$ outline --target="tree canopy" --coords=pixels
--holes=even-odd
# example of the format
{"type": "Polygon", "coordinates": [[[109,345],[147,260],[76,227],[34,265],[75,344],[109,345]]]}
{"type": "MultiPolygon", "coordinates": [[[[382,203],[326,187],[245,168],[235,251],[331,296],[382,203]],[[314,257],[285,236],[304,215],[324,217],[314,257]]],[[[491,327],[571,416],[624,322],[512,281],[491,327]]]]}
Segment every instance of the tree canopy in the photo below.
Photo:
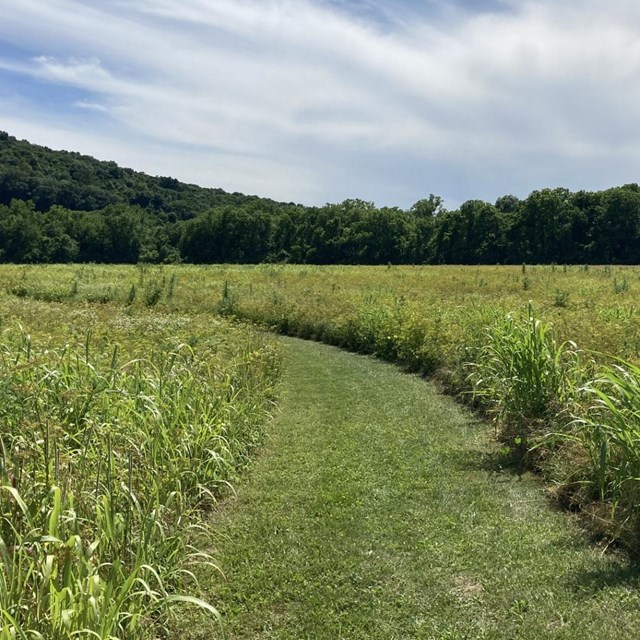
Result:
{"type": "Polygon", "coordinates": [[[640,259],[640,189],[636,183],[594,192],[572,192],[564,188],[534,190],[525,200],[512,195],[501,196],[494,204],[471,199],[452,211],[445,210],[441,197],[431,194],[405,210],[395,207],[376,207],[373,203],[357,199],[315,208],[187,184],[170,177],[154,177],[76,153],[47,149],[0,132],[0,262],[92,262],[121,263],[182,261],[200,263],[283,261],[322,264],[407,264],[596,263],[638,263],[640,259]]]}

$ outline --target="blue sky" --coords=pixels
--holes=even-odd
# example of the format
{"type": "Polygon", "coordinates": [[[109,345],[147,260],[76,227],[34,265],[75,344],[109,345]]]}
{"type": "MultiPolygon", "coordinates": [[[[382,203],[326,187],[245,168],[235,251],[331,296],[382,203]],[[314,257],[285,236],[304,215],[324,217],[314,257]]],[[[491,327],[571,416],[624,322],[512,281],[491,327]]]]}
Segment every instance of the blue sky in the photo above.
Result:
{"type": "Polygon", "coordinates": [[[313,205],[359,197],[383,205],[408,206],[431,193],[441,195],[451,208],[472,197],[491,201],[509,192],[524,198],[533,189],[550,186],[592,190],[640,180],[640,4],[635,0],[395,0],[100,0],[0,0],[0,129],[39,144],[82,152],[156,175],[171,175],[190,182],[313,205]]]}

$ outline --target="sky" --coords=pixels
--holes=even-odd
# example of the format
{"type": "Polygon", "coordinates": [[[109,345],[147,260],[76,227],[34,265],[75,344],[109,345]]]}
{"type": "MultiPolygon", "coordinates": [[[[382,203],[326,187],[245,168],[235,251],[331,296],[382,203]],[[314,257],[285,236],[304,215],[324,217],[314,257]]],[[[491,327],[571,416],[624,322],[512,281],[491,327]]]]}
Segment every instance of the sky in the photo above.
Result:
{"type": "Polygon", "coordinates": [[[475,197],[492,202],[505,193],[525,197],[534,189],[559,186],[593,190],[640,181],[640,1],[623,0],[0,0],[0,130],[37,144],[84,153],[155,175],[170,175],[184,181],[310,205],[360,198],[380,205],[407,207],[432,193],[441,196],[450,208],[475,197]]]}

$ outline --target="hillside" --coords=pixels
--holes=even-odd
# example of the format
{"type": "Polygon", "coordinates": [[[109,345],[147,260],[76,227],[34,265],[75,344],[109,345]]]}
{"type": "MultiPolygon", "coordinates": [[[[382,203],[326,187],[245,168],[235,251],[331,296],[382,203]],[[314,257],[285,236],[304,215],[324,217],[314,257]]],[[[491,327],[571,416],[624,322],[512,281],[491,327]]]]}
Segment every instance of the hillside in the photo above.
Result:
{"type": "Polygon", "coordinates": [[[230,207],[237,210],[247,206],[271,212],[280,207],[291,207],[268,199],[188,184],[171,177],[154,177],[119,165],[74,152],[53,150],[0,132],[0,233],[0,260],[7,262],[29,262],[92,261],[100,262],[173,261],[180,258],[177,246],[181,234],[178,223],[194,218],[199,214],[220,207],[230,207]]]}
{"type": "Polygon", "coordinates": [[[216,206],[227,205],[240,205],[257,201],[274,204],[272,200],[235,193],[229,193],[219,188],[206,188],[182,182],[172,177],[153,177],[144,173],[121,167],[111,161],[101,161],[89,156],[67,151],[58,151],[23,140],[19,140],[5,132],[0,132],[0,204],[8,205],[12,199],[33,200],[37,211],[48,211],[52,205],[59,205],[71,210],[88,211],[98,210],[110,205],[136,205],[155,212],[160,218],[171,221],[191,219],[198,213],[216,206]]]}

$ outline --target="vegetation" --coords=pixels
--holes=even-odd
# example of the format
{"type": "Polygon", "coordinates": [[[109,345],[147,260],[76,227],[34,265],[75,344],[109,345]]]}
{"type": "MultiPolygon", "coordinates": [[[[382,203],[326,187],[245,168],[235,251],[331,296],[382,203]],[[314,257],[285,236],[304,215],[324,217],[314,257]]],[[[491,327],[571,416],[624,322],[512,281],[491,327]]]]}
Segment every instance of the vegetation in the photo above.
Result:
{"type": "MultiPolygon", "coordinates": [[[[391,640],[458,640],[463,638],[501,640],[576,639],[634,640],[640,620],[640,579],[621,553],[606,553],[588,542],[572,517],[548,507],[538,482],[530,475],[518,475],[499,465],[504,462],[488,428],[417,376],[406,375],[393,366],[306,341],[287,339],[280,413],[271,427],[268,444],[238,487],[238,495],[215,511],[214,553],[224,568],[226,578],[209,570],[198,572],[204,595],[219,606],[228,638],[391,640]]],[[[220,638],[220,632],[195,609],[189,610],[173,636],[193,640],[220,638]]]]}
{"type": "Polygon", "coordinates": [[[377,207],[372,203],[354,199],[321,207],[307,207],[182,183],[171,177],[153,177],[79,154],[52,150],[20,141],[0,131],[0,261],[10,263],[100,262],[105,263],[169,263],[182,261],[196,264],[282,262],[322,264],[491,264],[551,263],[634,264],[640,251],[640,187],[635,183],[598,192],[570,192],[563,188],[534,191],[525,200],[503,195],[493,204],[477,200],[466,201],[455,211],[446,211],[439,196],[429,195],[405,211],[396,207],[377,207]]]}
{"type": "Polygon", "coordinates": [[[640,450],[636,427],[640,325],[631,291],[640,278],[638,268],[557,268],[552,266],[513,268],[429,268],[343,269],[279,268],[260,278],[247,269],[225,272],[226,288],[234,293],[234,312],[239,316],[268,323],[285,333],[318,339],[402,364],[412,370],[434,374],[453,391],[477,403],[493,417],[501,439],[528,463],[544,472],[554,486],[559,501],[587,516],[596,530],[610,540],[623,541],[634,554],[640,549],[640,504],[637,499],[640,484],[637,461],[640,450]],[[572,303],[564,295],[559,306],[557,290],[569,291],[572,303]],[[616,284],[622,280],[627,284],[623,291],[616,284]]]}
{"type": "Polygon", "coordinates": [[[199,564],[214,566],[212,557],[189,545],[190,531],[203,529],[202,510],[211,506],[246,463],[270,412],[279,359],[271,340],[248,329],[217,319],[156,311],[40,302],[3,293],[0,299],[0,420],[3,426],[0,465],[0,639],[156,638],[176,614],[176,607],[191,603],[217,618],[216,608],[198,597],[192,566],[199,564]]]}
{"type": "MultiPolygon", "coordinates": [[[[469,542],[490,539],[488,523],[501,522],[499,551],[526,568],[526,578],[542,592],[548,581],[531,566],[534,555],[541,572],[555,574],[560,558],[549,552],[542,563],[537,538],[548,540],[558,518],[524,510],[536,523],[507,525],[472,474],[441,462],[460,453],[462,439],[475,437],[465,421],[444,418],[443,404],[428,433],[420,431],[409,406],[421,406],[415,377],[405,394],[399,382],[356,381],[339,362],[331,394],[293,411],[285,421],[278,473],[262,466],[269,485],[264,513],[259,500],[253,525],[222,551],[251,589],[241,593],[211,576],[218,560],[205,552],[212,533],[203,517],[246,465],[271,411],[280,355],[269,337],[236,322],[246,320],[286,333],[374,355],[434,379],[490,416],[507,455],[544,474],[558,503],[579,513],[606,544],[622,543],[635,559],[640,555],[640,320],[633,300],[640,283],[640,269],[630,266],[640,253],[640,186],[632,184],[599,192],[542,189],[522,200],[506,195],[492,204],[473,199],[448,212],[433,194],[406,210],[355,200],[313,208],[185,184],[167,176],[155,178],[85,156],[38,147],[0,132],[0,263],[0,310],[0,640],[86,637],[148,639],[186,630],[175,609],[190,603],[209,617],[205,637],[218,619],[217,599],[230,603],[230,628],[242,633],[264,634],[280,615],[292,620],[294,635],[377,637],[516,637],[599,635],[606,638],[637,627],[637,619],[615,614],[616,627],[591,617],[563,591],[551,608],[541,605],[534,591],[496,573],[495,545],[469,542]],[[463,520],[452,481],[472,496],[478,525],[463,520]],[[274,523],[279,547],[271,570],[245,557],[274,553],[264,527],[274,523]],[[281,532],[324,560],[295,562],[281,532]],[[261,608],[260,593],[272,589],[264,617],[246,619],[242,602],[261,608]],[[514,264],[510,267],[398,267],[394,264],[514,264]],[[456,567],[454,583],[427,570],[437,555],[436,567],[456,567]],[[311,520],[323,528],[323,538],[296,536],[311,520]],[[327,464],[318,478],[307,473],[311,455],[327,464]],[[315,602],[312,618],[292,606],[296,599],[315,602]],[[428,619],[419,616],[426,593],[437,605],[428,619]],[[202,598],[197,576],[206,577],[210,599],[202,598]],[[271,507],[283,493],[290,497],[282,512],[271,507]],[[263,263],[259,266],[198,266],[212,263],[263,263]],[[353,425],[340,413],[345,405],[354,409],[353,425]],[[476,563],[457,550],[471,544],[476,563]],[[448,546],[432,545],[433,535],[447,537],[448,546]],[[403,602],[385,602],[380,594],[391,592],[403,602]],[[337,566],[329,573],[324,558],[331,553],[337,566]],[[355,566],[356,586],[342,582],[355,566]],[[371,546],[366,567],[356,555],[371,546]],[[355,409],[350,390],[366,399],[355,409]],[[426,479],[424,465],[444,476],[426,479]],[[416,612],[409,624],[405,608],[416,612]]],[[[606,582],[625,578],[618,557],[596,560],[591,552],[571,566],[583,575],[587,564],[596,563],[606,582]]],[[[613,590],[600,602],[613,612],[621,593],[613,590]]],[[[289,346],[299,359],[314,347],[289,346]]],[[[299,369],[298,391],[312,395],[299,369]]],[[[508,488],[520,501],[528,490],[508,488]]]]}
{"type": "MultiPolygon", "coordinates": [[[[411,370],[432,374],[439,383],[490,414],[507,451],[545,474],[558,501],[583,515],[606,543],[619,540],[634,554],[640,549],[638,409],[640,320],[634,304],[640,269],[633,267],[434,267],[188,266],[5,265],[0,268],[0,418],[4,425],[0,501],[2,638],[69,638],[90,631],[99,637],[151,638],[161,630],[179,628],[174,607],[191,601],[215,618],[214,604],[258,596],[229,594],[225,585],[210,578],[219,553],[207,556],[208,542],[192,545],[205,525],[201,516],[246,463],[270,411],[279,358],[269,338],[234,323],[243,318],[292,335],[319,340],[396,362],[411,370]],[[196,577],[207,580],[209,596],[203,598],[196,577]],[[192,561],[207,565],[206,571],[191,566],[192,561]]],[[[353,442],[339,441],[345,421],[318,427],[338,456],[353,454],[353,470],[321,448],[328,465],[317,489],[332,509],[353,504],[375,512],[350,494],[382,496],[387,485],[408,491],[415,507],[421,486],[428,500],[420,518],[436,520],[446,504],[459,511],[455,497],[445,485],[421,484],[414,464],[429,468],[453,455],[439,430],[415,436],[415,415],[401,428],[401,415],[416,403],[417,386],[405,400],[397,387],[388,390],[399,397],[402,412],[382,390],[373,391],[393,415],[376,406],[352,428],[353,442]],[[372,436],[377,427],[383,430],[367,442],[379,466],[354,453],[364,431],[372,436]],[[331,479],[336,469],[344,469],[346,486],[331,479]],[[395,428],[401,440],[392,440],[387,430],[395,428]]],[[[572,627],[594,634],[600,623],[569,602],[549,611],[529,592],[508,599],[517,590],[487,567],[501,566],[492,542],[480,555],[479,566],[460,565],[460,579],[497,595],[478,597],[475,616],[459,618],[449,632],[493,636],[494,622],[476,614],[486,606],[500,613],[505,638],[514,630],[510,614],[539,631],[557,617],[561,630],[572,606],[572,627]],[[527,613],[536,609],[545,612],[536,622],[527,613]]],[[[532,530],[509,529],[498,550],[528,567],[521,577],[531,579],[529,560],[513,551],[524,535],[529,536],[522,553],[544,554],[532,541],[555,527],[536,513],[532,530]]],[[[298,582],[307,565],[277,591],[287,603],[305,594],[321,603],[320,580],[298,582]]],[[[367,575],[361,614],[369,619],[377,588],[385,591],[384,561],[378,574],[367,575]]],[[[388,520],[389,531],[374,530],[390,544],[413,534],[383,510],[375,516],[378,523],[388,520]]],[[[333,381],[337,413],[353,405],[337,389],[361,388],[345,374],[333,381]]],[[[235,553],[226,542],[221,550],[225,566],[246,565],[243,542],[235,553]]],[[[476,535],[489,541],[488,530],[460,524],[460,550],[476,535]]],[[[469,469],[438,471],[471,493],[469,469]]],[[[625,579],[618,559],[606,559],[602,581],[625,579]]],[[[445,586],[432,575],[436,591],[453,602],[464,585],[445,586]]],[[[456,418],[442,428],[463,441],[472,435],[456,418]]],[[[348,618],[326,610],[325,628],[334,630],[348,618]]],[[[399,582],[393,587],[414,606],[424,584],[409,594],[399,582]]],[[[273,523],[280,517],[272,508],[280,484],[273,482],[273,496],[264,504],[273,523]]],[[[305,503],[300,522],[326,517],[305,503]]],[[[354,531],[355,512],[345,510],[343,531],[354,531]]],[[[291,446],[312,441],[288,432],[283,436],[291,446]]],[[[342,573],[326,575],[323,563],[316,574],[334,585],[342,573]]],[[[261,541],[251,553],[262,553],[269,537],[259,525],[261,541]]],[[[310,461],[298,451],[291,473],[310,461]]],[[[262,579],[249,566],[247,582],[258,585],[262,579]]],[[[483,455],[476,445],[470,446],[464,460],[483,455]]],[[[296,481],[284,471],[282,481],[295,489],[296,481]]],[[[558,567],[553,553],[540,566],[558,567]]],[[[433,531],[453,540],[447,525],[433,531]]],[[[353,566],[347,549],[340,566],[353,566]]],[[[307,418],[293,415],[291,424],[302,425],[307,418]]],[[[485,512],[492,523],[499,505],[485,512]]],[[[351,548],[361,549],[366,540],[358,538],[351,548]]],[[[347,603],[351,590],[337,590],[347,603]]],[[[454,611],[442,605],[443,620],[454,611]]],[[[397,580],[418,580],[410,572],[397,580]]]]}
{"type": "Polygon", "coordinates": [[[472,372],[470,378],[476,399],[480,400],[494,416],[495,423],[502,427],[501,437],[520,445],[525,452],[528,448],[528,436],[534,434],[538,428],[543,429],[556,419],[559,412],[571,403],[574,394],[578,354],[574,343],[558,345],[551,332],[551,327],[535,318],[530,305],[523,317],[499,316],[486,329],[486,342],[479,350],[473,361],[468,364],[472,372]]]}
{"type": "Polygon", "coordinates": [[[263,323],[283,333],[319,340],[397,362],[411,370],[432,374],[454,393],[476,403],[495,417],[497,430],[508,445],[521,454],[530,449],[526,462],[545,471],[560,501],[575,510],[581,510],[608,539],[625,540],[631,549],[640,548],[638,509],[627,496],[636,494],[637,475],[620,477],[619,473],[635,473],[633,465],[619,459],[623,448],[611,441],[605,461],[608,471],[603,475],[595,465],[600,431],[588,427],[588,419],[604,415],[605,407],[593,412],[595,393],[589,389],[605,389],[606,367],[616,364],[631,375],[640,351],[640,320],[635,307],[634,291],[640,282],[640,270],[632,267],[337,267],[324,267],[263,265],[254,267],[67,267],[7,266],[0,270],[0,287],[24,298],[65,301],[91,300],[147,308],[217,312],[263,323]],[[611,356],[632,362],[623,365],[611,356]],[[558,291],[567,292],[559,300],[558,291]]]}

